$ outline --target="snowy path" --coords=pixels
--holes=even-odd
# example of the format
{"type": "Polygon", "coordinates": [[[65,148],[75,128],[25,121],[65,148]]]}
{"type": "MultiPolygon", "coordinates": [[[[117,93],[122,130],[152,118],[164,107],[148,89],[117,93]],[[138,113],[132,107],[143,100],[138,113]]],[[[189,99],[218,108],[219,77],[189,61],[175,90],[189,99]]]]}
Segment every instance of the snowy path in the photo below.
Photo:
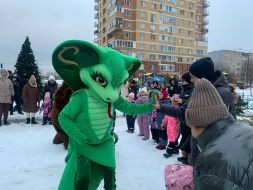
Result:
{"type": "MultiPolygon", "coordinates": [[[[30,189],[43,190],[56,190],[58,186],[61,176],[65,166],[64,160],[66,153],[62,145],[54,145],[52,142],[55,132],[53,126],[31,125],[21,124],[12,124],[9,126],[4,126],[0,127],[0,182],[1,186],[0,189],[7,190],[26,190],[30,189]]],[[[126,125],[125,118],[117,117],[115,132],[119,135],[119,140],[116,146],[116,160],[117,166],[116,170],[117,190],[160,190],[165,189],[164,180],[164,167],[168,164],[178,163],[176,160],[177,156],[167,159],[162,156],[165,151],[157,150],[151,140],[145,141],[141,140],[141,137],[137,137],[138,127],[136,123],[136,132],[133,134],[126,133],[126,125]]],[[[103,181],[98,189],[99,190],[103,190],[103,181]]]]}

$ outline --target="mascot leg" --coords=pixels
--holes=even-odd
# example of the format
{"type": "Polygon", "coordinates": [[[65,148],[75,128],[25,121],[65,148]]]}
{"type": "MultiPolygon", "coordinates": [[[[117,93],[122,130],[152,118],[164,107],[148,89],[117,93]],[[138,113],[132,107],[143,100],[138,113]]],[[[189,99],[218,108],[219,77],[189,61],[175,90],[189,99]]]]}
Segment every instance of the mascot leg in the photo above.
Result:
{"type": "Polygon", "coordinates": [[[116,188],[116,182],[115,184],[116,180],[115,173],[115,168],[111,167],[103,166],[101,164],[101,168],[103,172],[104,178],[104,189],[107,190],[115,190],[116,188]]]}
{"type": "Polygon", "coordinates": [[[91,177],[91,162],[88,158],[83,155],[79,154],[77,154],[77,171],[75,179],[75,190],[88,190],[90,175],[91,177]]]}

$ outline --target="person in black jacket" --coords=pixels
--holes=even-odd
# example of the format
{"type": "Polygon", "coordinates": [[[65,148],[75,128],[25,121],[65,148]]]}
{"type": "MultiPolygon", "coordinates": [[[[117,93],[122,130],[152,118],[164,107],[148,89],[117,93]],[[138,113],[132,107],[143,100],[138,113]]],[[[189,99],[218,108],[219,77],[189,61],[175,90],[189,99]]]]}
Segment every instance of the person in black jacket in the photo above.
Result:
{"type": "Polygon", "coordinates": [[[182,88],[178,85],[178,81],[174,78],[171,78],[169,82],[171,86],[169,87],[168,88],[168,93],[170,97],[173,97],[174,94],[179,94],[180,93],[182,88]]]}
{"type": "MultiPolygon", "coordinates": [[[[204,58],[200,59],[193,63],[189,69],[191,77],[191,82],[196,83],[198,79],[204,78],[208,79],[213,85],[217,90],[221,97],[224,103],[227,107],[231,115],[236,119],[235,111],[233,102],[233,98],[229,90],[228,89],[228,83],[226,78],[222,72],[218,71],[214,72],[214,64],[209,56],[208,58],[204,58]]],[[[165,105],[160,105],[157,101],[154,105],[155,108],[159,110],[163,114],[180,119],[185,119],[185,111],[188,105],[190,99],[189,98],[187,102],[181,106],[177,107],[165,105]]],[[[188,156],[188,161],[191,166],[198,155],[199,153],[196,142],[194,139],[195,138],[187,137],[192,139],[185,142],[189,144],[185,147],[190,147],[190,143],[191,145],[191,154],[192,155],[188,156]]]]}
{"type": "Polygon", "coordinates": [[[253,153],[253,143],[252,139],[253,133],[253,128],[245,123],[237,123],[234,117],[229,112],[226,105],[213,85],[207,79],[200,79],[195,83],[195,88],[190,101],[186,110],[186,119],[187,123],[191,128],[192,136],[197,139],[198,147],[200,153],[195,160],[193,167],[194,190],[253,190],[253,161],[252,157],[253,153]]]}
{"type": "Polygon", "coordinates": [[[50,92],[50,98],[53,103],[54,95],[58,87],[58,85],[55,80],[55,78],[52,74],[50,77],[49,75],[48,84],[45,85],[44,89],[44,93],[43,97],[44,97],[46,92],[50,92]]]}
{"type": "Polygon", "coordinates": [[[21,80],[20,75],[19,77],[15,71],[12,75],[12,72],[10,71],[7,71],[10,73],[11,72],[11,75],[9,77],[10,80],[12,81],[14,89],[15,94],[12,98],[12,104],[11,104],[9,109],[10,113],[10,115],[13,115],[13,102],[15,101],[18,112],[18,114],[24,115],[23,114],[23,113],[21,109],[21,104],[20,85],[21,80]]]}

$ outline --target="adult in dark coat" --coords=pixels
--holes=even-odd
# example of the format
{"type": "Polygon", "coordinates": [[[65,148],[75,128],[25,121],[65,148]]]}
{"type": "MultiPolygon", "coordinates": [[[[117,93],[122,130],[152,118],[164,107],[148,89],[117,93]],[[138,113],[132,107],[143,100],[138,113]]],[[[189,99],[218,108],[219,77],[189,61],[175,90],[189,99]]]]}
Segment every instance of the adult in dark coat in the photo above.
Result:
{"type": "Polygon", "coordinates": [[[161,89],[159,85],[158,81],[153,81],[153,86],[154,90],[160,91],[161,89]]]}
{"type": "Polygon", "coordinates": [[[15,71],[10,77],[11,82],[12,81],[15,93],[14,97],[12,99],[12,104],[10,106],[10,115],[13,115],[13,102],[15,101],[17,108],[19,114],[23,115],[22,111],[21,110],[21,101],[20,88],[20,84],[21,80],[20,75],[19,77],[15,71]]]}
{"type": "Polygon", "coordinates": [[[171,78],[169,82],[171,86],[168,87],[168,93],[170,97],[173,97],[174,94],[180,94],[180,93],[182,89],[178,84],[178,82],[175,78],[171,78]]]}
{"type": "Polygon", "coordinates": [[[24,104],[23,109],[24,112],[26,112],[27,121],[26,124],[29,124],[31,120],[30,119],[30,115],[32,118],[32,124],[37,124],[37,122],[35,120],[35,114],[38,110],[38,108],[40,105],[40,96],[36,81],[36,79],[34,75],[33,74],[30,78],[29,83],[25,85],[22,91],[22,96],[24,104]]]}
{"type": "Polygon", "coordinates": [[[53,75],[49,76],[48,83],[48,84],[45,85],[44,89],[44,93],[43,97],[44,97],[46,92],[50,92],[50,98],[52,101],[53,103],[54,99],[54,96],[56,91],[58,87],[58,85],[55,80],[55,78],[53,75]]]}
{"type": "Polygon", "coordinates": [[[137,95],[139,91],[138,90],[138,85],[136,81],[134,80],[133,79],[130,85],[130,92],[133,92],[135,95],[135,101],[137,99],[137,95]]]}
{"type": "MultiPolygon", "coordinates": [[[[201,78],[206,78],[210,81],[214,81],[215,82],[214,86],[220,88],[216,88],[226,106],[229,108],[229,112],[236,118],[236,116],[234,112],[233,99],[231,94],[228,89],[229,88],[224,86],[227,82],[226,78],[225,77],[222,72],[218,72],[214,73],[214,64],[211,59],[212,58],[206,57],[208,58],[203,58],[193,63],[189,70],[190,71],[194,71],[192,72],[196,73],[195,70],[199,70],[196,72],[201,73],[201,78]],[[218,77],[218,74],[220,74],[220,77],[218,77]],[[192,66],[194,68],[191,70],[192,66]],[[233,105],[230,107],[231,103],[233,105]]],[[[154,105],[160,112],[166,115],[180,119],[185,119],[185,111],[188,105],[190,98],[186,103],[181,106],[178,107],[165,105],[159,105],[161,104],[157,103],[154,105]]],[[[192,158],[188,157],[192,162],[188,164],[192,165],[199,152],[198,151],[196,143],[192,142],[191,141],[192,147],[191,145],[191,150],[196,150],[195,152],[191,151],[191,157],[192,158]]],[[[199,78],[191,73],[191,82],[196,83],[200,78],[199,78]]],[[[190,145],[190,140],[185,142],[185,143],[189,142],[187,146],[188,148],[190,145]]]]}
{"type": "Polygon", "coordinates": [[[253,133],[253,128],[245,123],[237,123],[233,116],[229,114],[227,107],[222,100],[214,86],[207,79],[201,79],[196,82],[195,89],[187,108],[186,113],[186,120],[188,125],[191,126],[192,135],[197,138],[198,146],[200,153],[194,163],[194,180],[195,190],[253,190],[253,161],[252,157],[253,153],[253,143],[252,139],[253,133]]]}
{"type": "Polygon", "coordinates": [[[64,143],[64,148],[67,149],[68,149],[69,137],[62,129],[59,123],[58,118],[59,115],[63,109],[69,102],[71,96],[73,92],[65,82],[63,82],[62,86],[55,92],[55,96],[54,103],[51,116],[52,122],[55,129],[57,133],[56,134],[53,140],[53,143],[56,144],[64,143]]]}

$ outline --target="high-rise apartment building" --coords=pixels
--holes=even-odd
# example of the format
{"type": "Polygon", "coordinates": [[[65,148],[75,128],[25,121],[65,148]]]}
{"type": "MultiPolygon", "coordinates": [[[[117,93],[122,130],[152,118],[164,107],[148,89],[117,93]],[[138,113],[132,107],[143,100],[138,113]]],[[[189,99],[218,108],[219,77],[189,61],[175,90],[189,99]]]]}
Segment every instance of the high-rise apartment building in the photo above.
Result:
{"type": "Polygon", "coordinates": [[[223,71],[235,74],[237,78],[236,78],[238,82],[242,82],[245,81],[245,76],[246,78],[248,77],[244,74],[248,74],[248,71],[247,73],[249,63],[252,63],[253,57],[253,53],[248,53],[240,51],[223,50],[219,50],[217,51],[210,52],[209,51],[208,56],[211,57],[215,65],[216,69],[219,69],[223,71]]]}
{"type": "Polygon", "coordinates": [[[191,63],[200,58],[207,56],[207,51],[208,41],[206,35],[208,32],[207,26],[209,22],[207,19],[209,13],[207,9],[209,2],[205,0],[95,0],[95,19],[99,19],[95,23],[96,30],[95,33],[98,37],[93,41],[100,46],[110,47],[126,55],[137,57],[144,61],[139,73],[152,72],[156,74],[163,74],[170,73],[179,75],[187,71],[191,63]]]}

